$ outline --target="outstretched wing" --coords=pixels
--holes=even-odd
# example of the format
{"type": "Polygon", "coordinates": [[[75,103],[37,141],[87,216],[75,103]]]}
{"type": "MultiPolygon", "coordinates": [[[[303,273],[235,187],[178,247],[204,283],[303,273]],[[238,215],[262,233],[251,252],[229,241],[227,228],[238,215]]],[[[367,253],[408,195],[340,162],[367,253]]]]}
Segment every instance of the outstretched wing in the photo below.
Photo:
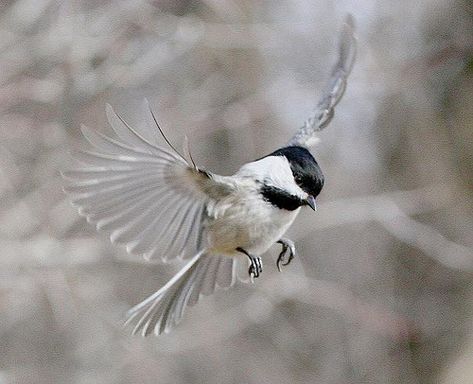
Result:
{"type": "Polygon", "coordinates": [[[339,55],[338,60],[333,69],[328,83],[314,111],[288,143],[289,146],[302,146],[309,147],[317,141],[314,133],[324,129],[330,122],[334,115],[334,108],[341,99],[345,91],[348,77],[352,69],[356,54],[356,40],[354,36],[354,25],[353,18],[349,15],[346,19],[341,34],[339,46],[339,55]]]}
{"type": "MultiPolygon", "coordinates": [[[[141,254],[147,259],[159,258],[164,261],[179,257],[184,258],[192,256],[204,246],[204,225],[207,214],[214,201],[230,192],[230,187],[221,181],[222,177],[199,170],[196,166],[192,166],[171,146],[172,150],[164,149],[153,142],[151,138],[158,132],[154,129],[148,132],[146,127],[138,130],[131,127],[107,105],[107,117],[117,137],[115,139],[83,126],[82,133],[95,150],[91,151],[78,151],[73,155],[79,167],[63,173],[66,184],[64,189],[71,197],[72,202],[84,216],[100,230],[107,232],[112,242],[126,245],[127,251],[134,254],[141,254]]],[[[159,130],[154,114],[148,109],[159,130]]]]}

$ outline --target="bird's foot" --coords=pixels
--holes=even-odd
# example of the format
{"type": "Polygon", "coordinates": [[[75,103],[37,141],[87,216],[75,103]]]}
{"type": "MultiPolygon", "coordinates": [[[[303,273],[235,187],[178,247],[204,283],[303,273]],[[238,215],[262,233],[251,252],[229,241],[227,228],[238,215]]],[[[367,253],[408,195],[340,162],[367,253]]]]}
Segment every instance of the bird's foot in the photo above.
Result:
{"type": "Polygon", "coordinates": [[[262,272],[262,266],[263,268],[262,260],[260,257],[251,255],[247,251],[242,248],[237,248],[237,251],[244,253],[248,258],[250,262],[250,265],[248,270],[249,276],[252,282],[253,282],[254,278],[258,278],[262,272]]]}
{"type": "Polygon", "coordinates": [[[249,256],[250,262],[250,264],[248,272],[251,280],[253,280],[253,278],[257,278],[259,277],[261,272],[262,272],[262,260],[260,257],[256,256],[249,256]]]}
{"type": "Polygon", "coordinates": [[[290,240],[285,238],[282,238],[276,242],[282,245],[282,250],[278,257],[277,262],[276,264],[279,271],[281,272],[281,266],[287,266],[292,260],[296,255],[296,251],[294,242],[290,240]]]}

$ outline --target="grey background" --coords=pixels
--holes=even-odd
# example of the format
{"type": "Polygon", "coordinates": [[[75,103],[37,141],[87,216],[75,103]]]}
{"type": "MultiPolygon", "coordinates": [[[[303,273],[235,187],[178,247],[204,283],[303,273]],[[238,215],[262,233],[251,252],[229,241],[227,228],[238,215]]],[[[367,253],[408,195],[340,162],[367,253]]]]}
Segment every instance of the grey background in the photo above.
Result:
{"type": "Polygon", "coordinates": [[[331,1],[327,0],[267,1],[204,0],[200,1],[107,1],[9,0],[0,2],[0,383],[473,383],[472,288],[473,248],[472,187],[473,163],[473,9],[469,1],[331,1]],[[300,256],[281,275],[275,269],[276,246],[265,256],[265,271],[253,286],[240,285],[200,301],[173,333],[157,338],[132,337],[121,325],[124,311],[163,285],[180,266],[150,264],[110,245],[108,239],[86,223],[69,204],[61,190],[59,171],[69,165],[67,150],[84,144],[78,128],[82,123],[108,133],[103,105],[109,101],[133,126],[145,123],[140,103],[147,96],[166,131],[176,144],[189,136],[194,157],[202,167],[228,175],[245,162],[264,155],[285,142],[312,110],[336,55],[337,34],[348,11],[356,18],[359,46],[357,62],[332,124],[320,136],[322,140],[313,152],[325,172],[327,183],[320,197],[318,213],[305,210],[288,233],[296,241],[300,256]]]}

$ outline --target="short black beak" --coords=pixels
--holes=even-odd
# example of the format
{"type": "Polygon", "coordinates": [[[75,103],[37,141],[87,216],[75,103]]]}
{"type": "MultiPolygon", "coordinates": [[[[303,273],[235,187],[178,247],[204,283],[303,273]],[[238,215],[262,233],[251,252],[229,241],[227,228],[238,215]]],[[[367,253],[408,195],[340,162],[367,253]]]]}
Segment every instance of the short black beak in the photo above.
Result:
{"type": "Polygon", "coordinates": [[[316,201],[314,197],[310,195],[309,195],[307,199],[306,200],[306,204],[312,208],[315,212],[317,210],[316,201]]]}

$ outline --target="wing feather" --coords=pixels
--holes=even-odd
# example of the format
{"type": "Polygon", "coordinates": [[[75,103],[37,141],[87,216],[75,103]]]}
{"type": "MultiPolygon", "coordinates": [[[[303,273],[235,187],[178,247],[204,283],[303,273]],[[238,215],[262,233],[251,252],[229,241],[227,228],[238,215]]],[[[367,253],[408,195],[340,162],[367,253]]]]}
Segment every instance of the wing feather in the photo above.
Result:
{"type": "MultiPolygon", "coordinates": [[[[124,143],[128,143],[134,147],[146,149],[153,152],[158,148],[152,142],[143,135],[129,125],[121,116],[117,114],[109,104],[106,104],[106,114],[110,125],[117,135],[124,143]]],[[[167,152],[164,148],[159,147],[160,150],[167,152]]]]}
{"type": "MultiPolygon", "coordinates": [[[[164,260],[172,260],[179,257],[188,257],[197,253],[203,244],[206,216],[209,206],[213,206],[215,199],[229,192],[229,186],[222,182],[224,178],[202,171],[190,164],[178,153],[173,148],[169,150],[154,143],[157,132],[147,128],[133,129],[108,104],[106,108],[107,117],[117,138],[110,137],[85,126],[81,127],[82,134],[94,149],[77,151],[72,154],[78,164],[77,168],[64,172],[65,185],[64,189],[71,197],[71,201],[90,222],[96,225],[97,229],[108,233],[112,242],[125,245],[128,252],[142,255],[148,259],[157,258],[164,260]]],[[[152,121],[157,122],[151,111],[152,121]]]]}
{"type": "Polygon", "coordinates": [[[287,146],[302,146],[309,147],[318,141],[314,134],[325,128],[333,118],[334,114],[334,109],[343,96],[346,88],[347,80],[353,66],[356,54],[356,40],[354,36],[354,23],[353,18],[349,15],[346,19],[340,37],[338,60],[332,70],[330,78],[314,111],[305,122],[288,143],[287,146]]]}

